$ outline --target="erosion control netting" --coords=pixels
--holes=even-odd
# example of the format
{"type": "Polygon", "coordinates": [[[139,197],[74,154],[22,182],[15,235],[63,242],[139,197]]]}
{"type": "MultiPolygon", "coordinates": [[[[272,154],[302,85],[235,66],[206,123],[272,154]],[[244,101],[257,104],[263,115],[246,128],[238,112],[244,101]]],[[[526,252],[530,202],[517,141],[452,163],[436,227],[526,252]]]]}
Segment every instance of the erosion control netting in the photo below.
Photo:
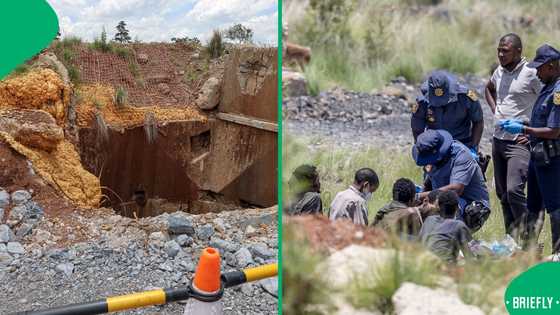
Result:
{"type": "Polygon", "coordinates": [[[199,88],[208,77],[208,71],[209,65],[205,58],[201,57],[199,52],[185,46],[174,44],[153,43],[149,44],[135,44],[125,45],[128,50],[128,54],[119,54],[115,52],[104,52],[90,48],[84,45],[73,48],[76,54],[72,61],[79,71],[81,84],[109,84],[116,89],[120,87],[126,90],[128,97],[128,103],[138,106],[183,106],[193,104],[199,88]]]}

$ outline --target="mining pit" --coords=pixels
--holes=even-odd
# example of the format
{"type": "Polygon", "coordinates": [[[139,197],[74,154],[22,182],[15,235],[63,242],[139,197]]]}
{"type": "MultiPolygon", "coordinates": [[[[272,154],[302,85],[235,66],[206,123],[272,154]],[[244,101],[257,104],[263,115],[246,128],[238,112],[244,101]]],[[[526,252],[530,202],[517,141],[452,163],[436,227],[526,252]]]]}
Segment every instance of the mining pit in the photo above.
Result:
{"type": "Polygon", "coordinates": [[[4,189],[19,188],[32,189],[48,214],[74,207],[83,209],[105,207],[113,208],[116,213],[130,217],[146,217],[179,210],[191,213],[217,212],[246,206],[269,207],[277,203],[277,50],[272,48],[236,47],[219,59],[208,60],[200,49],[185,48],[178,44],[133,44],[125,46],[129,53],[125,56],[93,50],[83,43],[71,48],[73,58],[62,55],[55,45],[29,63],[31,67],[27,73],[11,76],[0,83],[0,155],[3,164],[0,182],[4,189]],[[80,72],[79,84],[70,81],[68,72],[80,72]],[[42,116],[40,125],[30,117],[42,116]],[[128,97],[125,103],[119,99],[123,93],[128,97]]]}

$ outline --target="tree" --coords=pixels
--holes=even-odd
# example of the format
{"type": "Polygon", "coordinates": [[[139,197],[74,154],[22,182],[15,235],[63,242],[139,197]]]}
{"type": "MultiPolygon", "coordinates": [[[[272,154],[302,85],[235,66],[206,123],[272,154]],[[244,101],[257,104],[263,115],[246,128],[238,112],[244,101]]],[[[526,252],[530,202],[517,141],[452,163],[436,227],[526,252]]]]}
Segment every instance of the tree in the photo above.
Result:
{"type": "Polygon", "coordinates": [[[127,43],[131,42],[131,38],[129,34],[129,32],[126,28],[126,24],[124,21],[120,21],[118,25],[116,26],[117,32],[115,35],[114,40],[121,43],[127,43]]]}
{"type": "Polygon", "coordinates": [[[230,27],[230,28],[226,30],[226,38],[239,43],[251,43],[253,38],[253,31],[250,29],[246,27],[241,24],[237,24],[230,27]]]}
{"type": "Polygon", "coordinates": [[[210,40],[208,44],[207,50],[210,57],[213,58],[217,58],[221,56],[224,50],[224,44],[222,40],[222,35],[220,31],[218,30],[214,30],[213,35],[210,40]]]}

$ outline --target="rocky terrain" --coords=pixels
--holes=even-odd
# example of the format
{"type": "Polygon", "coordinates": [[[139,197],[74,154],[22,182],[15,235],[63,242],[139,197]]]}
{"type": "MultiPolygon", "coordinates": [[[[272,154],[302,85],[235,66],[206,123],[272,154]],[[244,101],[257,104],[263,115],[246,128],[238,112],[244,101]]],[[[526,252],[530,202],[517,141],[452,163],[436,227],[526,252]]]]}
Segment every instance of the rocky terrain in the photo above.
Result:
{"type": "MultiPolygon", "coordinates": [[[[393,149],[409,150],[413,142],[410,126],[411,109],[416,97],[419,93],[419,85],[408,84],[403,78],[397,78],[381,90],[370,93],[348,91],[341,88],[337,88],[320,93],[316,96],[301,95],[284,97],[283,106],[283,123],[287,134],[297,137],[310,137],[313,145],[330,145],[358,147],[369,146],[389,147],[393,149]]],[[[491,140],[493,128],[493,116],[483,97],[484,93],[485,79],[469,76],[461,79],[477,91],[483,110],[485,121],[485,127],[481,147],[484,152],[489,154],[491,150],[491,140]]]]}
{"type": "MultiPolygon", "coordinates": [[[[94,301],[104,297],[157,288],[166,288],[187,285],[192,278],[201,249],[211,246],[219,249],[222,257],[222,270],[226,271],[277,262],[277,208],[242,210],[194,215],[183,212],[167,213],[154,217],[135,219],[115,215],[112,209],[100,209],[92,211],[77,211],[58,217],[45,216],[42,207],[32,199],[33,192],[22,190],[10,192],[0,188],[0,222],[6,223],[0,226],[0,301],[0,313],[40,309],[73,303],[94,301]]],[[[226,314],[274,314],[277,309],[277,279],[273,278],[225,290],[224,309],[226,314]]],[[[184,306],[178,303],[146,308],[120,313],[125,314],[181,314],[184,306]]]]}

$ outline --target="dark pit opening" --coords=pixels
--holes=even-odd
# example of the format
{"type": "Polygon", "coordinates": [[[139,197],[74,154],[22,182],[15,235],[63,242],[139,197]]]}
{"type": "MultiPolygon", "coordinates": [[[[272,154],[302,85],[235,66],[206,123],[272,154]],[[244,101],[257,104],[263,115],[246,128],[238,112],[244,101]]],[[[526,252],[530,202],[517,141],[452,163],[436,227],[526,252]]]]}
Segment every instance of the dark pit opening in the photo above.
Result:
{"type": "Polygon", "coordinates": [[[191,137],[191,151],[196,154],[200,154],[204,153],[209,152],[211,144],[211,131],[209,130],[196,135],[191,137]]]}

